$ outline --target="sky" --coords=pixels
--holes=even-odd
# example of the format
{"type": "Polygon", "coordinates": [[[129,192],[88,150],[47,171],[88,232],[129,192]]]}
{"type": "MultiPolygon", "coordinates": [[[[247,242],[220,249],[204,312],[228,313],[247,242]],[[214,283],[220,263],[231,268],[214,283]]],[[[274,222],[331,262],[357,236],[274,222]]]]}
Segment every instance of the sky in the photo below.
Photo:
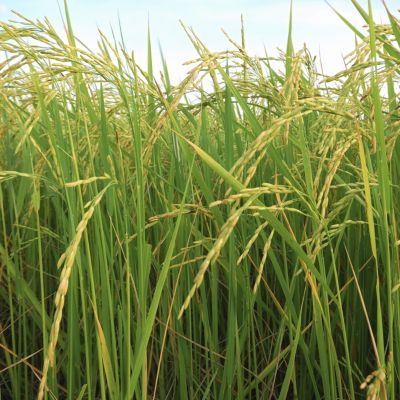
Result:
{"type": "MultiPolygon", "coordinates": [[[[196,58],[196,53],[180,24],[180,20],[192,28],[209,49],[215,51],[222,51],[232,47],[223,34],[221,28],[228,32],[235,40],[240,41],[240,18],[243,14],[246,34],[246,46],[249,54],[263,56],[266,48],[269,55],[277,55],[277,48],[285,49],[287,37],[290,0],[98,0],[67,0],[72,20],[75,35],[92,49],[97,48],[98,29],[109,35],[112,27],[118,32],[120,18],[126,47],[134,51],[139,64],[145,67],[147,46],[147,25],[149,19],[153,49],[157,52],[160,44],[168,64],[172,80],[176,82],[184,78],[187,68],[182,65],[185,61],[196,58]]],[[[305,42],[311,53],[323,64],[325,73],[334,73],[343,68],[343,56],[352,50],[354,43],[354,34],[350,31],[329,6],[325,0],[293,0],[293,38],[295,49],[301,49],[305,42]]],[[[0,20],[17,19],[10,11],[15,10],[27,17],[34,19],[48,17],[56,29],[63,29],[60,11],[63,1],[51,0],[0,0],[0,20]]],[[[330,5],[359,27],[365,26],[350,0],[329,0],[330,5]]],[[[381,0],[372,0],[375,20],[379,22],[386,22],[385,13],[381,0]]],[[[398,15],[399,0],[385,0],[394,15],[398,15]]],[[[161,69],[159,57],[155,56],[155,71],[161,69]]],[[[368,4],[366,0],[358,1],[366,9],[368,4]]]]}

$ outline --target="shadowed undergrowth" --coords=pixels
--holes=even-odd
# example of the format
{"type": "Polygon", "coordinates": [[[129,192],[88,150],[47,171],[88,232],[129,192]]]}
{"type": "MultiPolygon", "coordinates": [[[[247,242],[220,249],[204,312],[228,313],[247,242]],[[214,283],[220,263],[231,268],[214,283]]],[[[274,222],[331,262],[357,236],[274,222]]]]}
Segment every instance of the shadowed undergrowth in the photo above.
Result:
{"type": "Polygon", "coordinates": [[[352,1],[366,22],[362,32],[341,16],[346,26],[354,31],[358,44],[346,60],[348,68],[332,78],[320,75],[307,49],[293,49],[290,22],[287,49],[279,60],[247,55],[244,33],[238,43],[229,37],[232,50],[212,54],[190,28],[184,28],[198,54],[184,80],[173,86],[164,60],[161,78],[153,72],[150,36],[147,67],[142,69],[122,43],[100,34],[98,52],[87,49],[74,37],[68,12],[65,6],[66,38],[61,38],[48,21],[31,21],[19,15],[18,22],[0,23],[0,49],[4,60],[0,66],[0,398],[97,399],[395,399],[400,397],[400,288],[399,233],[400,115],[399,111],[400,23],[388,10],[388,25],[374,24],[370,5],[367,11],[352,1]]]}

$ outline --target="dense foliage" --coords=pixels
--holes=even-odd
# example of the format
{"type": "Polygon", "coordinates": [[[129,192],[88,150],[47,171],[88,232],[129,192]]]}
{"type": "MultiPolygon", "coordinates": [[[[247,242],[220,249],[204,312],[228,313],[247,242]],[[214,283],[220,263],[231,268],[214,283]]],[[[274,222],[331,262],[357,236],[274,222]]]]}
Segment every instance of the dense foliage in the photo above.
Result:
{"type": "Polygon", "coordinates": [[[319,73],[307,49],[294,50],[290,32],[286,51],[280,60],[247,55],[243,29],[240,44],[228,37],[233,49],[212,54],[190,28],[185,31],[199,54],[185,80],[172,87],[166,63],[160,77],[153,73],[150,36],[147,69],[142,69],[122,42],[101,36],[97,53],[86,48],[74,37],[67,8],[65,12],[66,36],[59,35],[48,21],[31,21],[19,15],[19,22],[0,23],[0,50],[3,55],[0,79],[0,398],[97,399],[400,399],[400,290],[399,229],[400,119],[400,23],[388,10],[389,25],[374,24],[371,7],[366,11],[353,1],[367,24],[361,31],[341,17],[358,39],[354,51],[346,60],[348,68],[332,78],[319,73]]]}

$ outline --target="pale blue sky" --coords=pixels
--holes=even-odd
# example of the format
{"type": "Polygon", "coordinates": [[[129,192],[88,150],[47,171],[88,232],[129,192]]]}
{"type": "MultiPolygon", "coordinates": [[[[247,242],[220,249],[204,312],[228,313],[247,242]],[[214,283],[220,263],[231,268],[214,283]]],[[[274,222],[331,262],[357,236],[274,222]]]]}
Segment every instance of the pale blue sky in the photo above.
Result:
{"type": "MultiPolygon", "coordinates": [[[[106,33],[110,32],[110,25],[118,31],[118,12],[121,20],[126,44],[130,49],[134,49],[140,64],[144,64],[146,59],[146,42],[147,20],[149,14],[154,50],[160,41],[174,80],[183,78],[185,71],[181,64],[187,60],[197,56],[179,23],[179,18],[193,28],[206,45],[212,50],[224,50],[231,47],[220,30],[224,28],[235,39],[240,40],[240,15],[244,14],[246,31],[247,45],[249,53],[263,55],[264,46],[270,54],[274,54],[277,47],[284,49],[287,35],[289,8],[289,0],[150,0],[146,1],[134,0],[69,0],[68,2],[76,36],[94,49],[96,45],[98,27],[106,33]]],[[[294,0],[294,41],[297,48],[302,47],[304,41],[314,55],[321,55],[326,72],[333,72],[343,65],[342,56],[350,51],[354,42],[354,36],[329,7],[324,0],[294,0]]],[[[0,19],[4,21],[12,17],[11,10],[15,10],[30,18],[40,18],[47,16],[57,28],[62,29],[58,0],[0,0],[0,19]]],[[[358,25],[362,27],[362,23],[350,0],[331,0],[330,4],[358,25]]],[[[382,20],[385,14],[380,0],[372,0],[377,20],[382,20]]],[[[395,14],[397,0],[387,0],[389,6],[395,14]]],[[[367,7],[367,1],[359,0],[360,4],[367,7]]],[[[160,66],[156,59],[156,68],[160,66]]]]}

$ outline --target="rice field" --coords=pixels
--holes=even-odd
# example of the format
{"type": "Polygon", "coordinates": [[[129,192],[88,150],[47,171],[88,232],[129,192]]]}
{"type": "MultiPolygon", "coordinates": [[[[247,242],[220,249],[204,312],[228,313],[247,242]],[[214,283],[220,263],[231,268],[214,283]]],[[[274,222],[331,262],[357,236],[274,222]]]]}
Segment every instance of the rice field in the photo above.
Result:
{"type": "Polygon", "coordinates": [[[293,48],[291,16],[288,23],[287,47],[278,59],[251,56],[246,52],[245,28],[238,40],[227,36],[231,50],[211,53],[193,30],[182,25],[199,58],[188,61],[189,73],[179,84],[171,84],[166,54],[162,71],[154,71],[150,32],[147,65],[137,65],[134,53],[125,47],[123,37],[99,35],[99,49],[88,49],[75,37],[66,2],[64,13],[66,32],[56,32],[49,20],[32,21],[19,14],[14,22],[0,22],[0,317],[0,399],[300,399],[344,399],[394,400],[400,398],[400,112],[400,23],[394,10],[387,10],[388,24],[375,23],[370,1],[367,9],[351,0],[366,24],[361,28],[332,11],[357,38],[353,51],[345,60],[348,67],[334,76],[324,76],[307,48],[293,48]]]}

